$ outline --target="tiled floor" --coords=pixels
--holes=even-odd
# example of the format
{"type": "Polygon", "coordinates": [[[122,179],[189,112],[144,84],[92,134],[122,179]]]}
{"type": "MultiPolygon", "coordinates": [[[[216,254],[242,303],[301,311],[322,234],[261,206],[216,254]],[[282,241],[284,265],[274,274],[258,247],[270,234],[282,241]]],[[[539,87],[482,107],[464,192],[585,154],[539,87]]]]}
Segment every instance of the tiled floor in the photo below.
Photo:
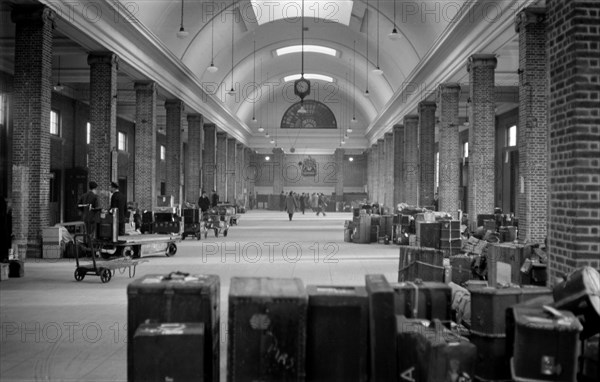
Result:
{"type": "MultiPolygon", "coordinates": [[[[25,265],[25,277],[20,279],[13,278],[0,283],[0,381],[126,381],[126,315],[128,274],[117,274],[108,284],[102,284],[99,278],[88,276],[81,282],[76,282],[73,276],[75,265],[73,259],[55,260],[29,260],[25,265]]],[[[164,274],[178,270],[185,272],[215,274],[221,277],[221,379],[225,381],[227,330],[227,300],[230,278],[236,276],[299,277],[305,284],[344,285],[364,285],[364,275],[370,273],[383,273],[391,280],[396,278],[398,263],[398,246],[378,244],[362,245],[343,242],[343,222],[352,216],[348,213],[330,213],[325,217],[316,217],[314,213],[296,214],[291,222],[284,212],[265,211],[259,210],[242,215],[238,226],[231,227],[228,237],[215,238],[211,232],[207,240],[196,241],[188,239],[178,244],[178,253],[170,258],[159,256],[145,257],[150,261],[139,266],[136,277],[148,274],[164,274]]]]}

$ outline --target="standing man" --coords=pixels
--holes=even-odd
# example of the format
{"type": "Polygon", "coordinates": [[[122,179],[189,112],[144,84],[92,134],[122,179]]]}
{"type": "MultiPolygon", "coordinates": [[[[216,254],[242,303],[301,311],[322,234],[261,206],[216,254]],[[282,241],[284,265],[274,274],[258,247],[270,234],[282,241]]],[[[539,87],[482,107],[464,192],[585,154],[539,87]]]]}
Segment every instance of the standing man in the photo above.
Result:
{"type": "Polygon", "coordinates": [[[119,185],[115,182],[111,182],[111,186],[110,186],[112,194],[110,204],[110,208],[118,208],[118,225],[119,229],[118,234],[123,236],[125,233],[125,221],[126,217],[127,203],[125,195],[119,192],[119,185]]]}
{"type": "Polygon", "coordinates": [[[294,213],[297,207],[297,204],[292,191],[290,191],[288,196],[287,196],[285,200],[286,206],[286,210],[288,214],[289,218],[289,221],[291,221],[294,213]]]}
{"type": "Polygon", "coordinates": [[[211,201],[211,207],[216,207],[219,201],[219,196],[216,191],[215,189],[212,190],[211,201]]]}
{"type": "Polygon", "coordinates": [[[202,189],[202,194],[200,197],[198,201],[198,205],[203,215],[207,212],[211,205],[211,202],[207,195],[206,191],[202,189]]]}
{"type": "Polygon", "coordinates": [[[255,200],[254,199],[254,195],[252,191],[250,191],[249,196],[249,208],[251,211],[254,207],[255,200]]]}
{"type": "Polygon", "coordinates": [[[300,206],[300,210],[304,216],[305,212],[305,205],[306,197],[304,193],[301,194],[299,202],[300,206]]]}
{"type": "Polygon", "coordinates": [[[319,213],[322,212],[324,217],[325,215],[326,217],[325,209],[327,206],[323,193],[320,193],[318,196],[317,207],[317,211],[316,215],[319,216],[319,213]]]}
{"type": "Polygon", "coordinates": [[[81,218],[85,225],[86,233],[89,235],[90,239],[94,239],[96,234],[96,220],[98,208],[97,183],[91,180],[88,185],[88,191],[81,196],[78,201],[78,206],[80,213],[81,218]]]}

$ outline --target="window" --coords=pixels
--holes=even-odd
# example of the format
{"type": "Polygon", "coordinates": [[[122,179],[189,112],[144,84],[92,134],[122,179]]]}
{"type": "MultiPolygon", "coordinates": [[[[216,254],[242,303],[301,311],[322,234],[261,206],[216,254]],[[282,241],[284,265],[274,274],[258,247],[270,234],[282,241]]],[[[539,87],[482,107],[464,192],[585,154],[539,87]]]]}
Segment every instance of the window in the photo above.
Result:
{"type": "Polygon", "coordinates": [[[127,151],[127,136],[126,134],[122,132],[118,132],[118,140],[117,144],[118,146],[118,150],[123,151],[127,151]]]}
{"type": "Polygon", "coordinates": [[[60,134],[60,117],[59,112],[55,111],[56,110],[51,110],[50,119],[50,134],[59,136],[60,134]]]}
{"type": "Polygon", "coordinates": [[[164,145],[160,145],[160,160],[166,160],[166,149],[164,145]]]}
{"type": "Polygon", "coordinates": [[[510,126],[507,130],[507,146],[512,147],[517,145],[517,125],[512,125],[514,126],[510,126]]]}
{"type": "Polygon", "coordinates": [[[276,49],[276,55],[279,56],[292,53],[301,53],[303,48],[305,53],[311,53],[309,52],[323,54],[333,56],[337,56],[337,50],[327,47],[315,45],[304,45],[302,48],[302,45],[296,45],[292,46],[288,46],[283,48],[276,49]]]}
{"type": "Polygon", "coordinates": [[[89,144],[90,144],[91,140],[91,125],[88,121],[86,124],[86,143],[89,144]]]}
{"type": "Polygon", "coordinates": [[[469,154],[469,150],[468,141],[467,141],[463,143],[463,158],[468,158],[469,154]]]}
{"type": "Polygon", "coordinates": [[[165,182],[161,182],[160,185],[160,195],[166,195],[166,184],[165,182]]]}

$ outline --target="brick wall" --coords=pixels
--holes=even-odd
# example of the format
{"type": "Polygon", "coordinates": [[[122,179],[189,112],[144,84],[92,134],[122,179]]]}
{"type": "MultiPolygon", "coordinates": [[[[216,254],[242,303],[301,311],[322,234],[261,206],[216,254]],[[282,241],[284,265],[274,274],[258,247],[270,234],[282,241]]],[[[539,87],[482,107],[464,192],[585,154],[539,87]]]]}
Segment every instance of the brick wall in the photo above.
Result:
{"type": "Polygon", "coordinates": [[[200,196],[202,159],[202,140],[203,116],[200,114],[191,113],[187,115],[188,127],[188,134],[187,167],[185,184],[186,190],[186,201],[196,204],[200,196]]]}
{"type": "Polygon", "coordinates": [[[237,161],[236,138],[227,138],[227,149],[226,172],[226,198],[230,203],[234,202],[236,197],[235,192],[236,163],[237,161]]]}
{"type": "Polygon", "coordinates": [[[47,226],[49,222],[48,197],[50,189],[49,171],[50,167],[50,134],[49,130],[51,95],[52,26],[54,13],[44,6],[13,7],[11,18],[16,23],[15,36],[14,106],[15,110],[12,145],[13,183],[12,195],[14,244],[18,246],[19,254],[24,257],[41,257],[41,228],[47,226]]]}
{"type": "Polygon", "coordinates": [[[391,208],[394,206],[393,201],[394,188],[393,173],[393,158],[394,154],[393,145],[393,132],[389,132],[384,134],[385,150],[385,184],[384,191],[385,189],[384,205],[385,205],[391,208]]]}
{"type": "Polygon", "coordinates": [[[336,173],[336,177],[335,190],[337,201],[343,201],[344,187],[344,161],[345,155],[344,157],[345,150],[339,148],[334,151],[335,164],[334,167],[336,173]]]}
{"type": "Polygon", "coordinates": [[[134,85],[136,93],[136,115],[135,138],[134,173],[134,199],[137,203],[140,210],[152,210],[155,204],[157,194],[156,181],[157,174],[156,167],[157,162],[155,157],[157,149],[156,134],[156,86],[154,82],[138,82],[134,85]]]}
{"type": "Polygon", "coordinates": [[[470,228],[475,228],[477,215],[494,213],[495,202],[495,114],[495,68],[497,64],[497,60],[494,55],[486,54],[474,54],[469,58],[467,68],[469,72],[469,82],[471,103],[469,137],[469,157],[468,212],[470,228]]]}
{"type": "Polygon", "coordinates": [[[435,182],[435,157],[434,144],[435,140],[436,106],[436,102],[421,102],[419,105],[419,204],[422,206],[433,206],[435,182]]]}
{"type": "Polygon", "coordinates": [[[183,125],[184,103],[177,99],[172,99],[165,102],[166,114],[167,146],[166,144],[167,185],[167,195],[172,195],[174,198],[174,203],[179,205],[181,180],[181,169],[182,165],[181,158],[182,146],[181,133],[183,125]]]}
{"type": "Polygon", "coordinates": [[[567,273],[584,265],[590,265],[598,269],[600,264],[600,155],[600,117],[598,106],[600,98],[600,84],[599,79],[600,61],[598,57],[600,34],[598,23],[600,16],[600,2],[580,1],[576,0],[566,1],[548,0],[547,5],[547,53],[549,61],[549,93],[548,106],[550,139],[549,194],[549,225],[548,229],[549,267],[551,279],[563,273],[567,273]]]}
{"type": "Polygon", "coordinates": [[[216,125],[205,123],[203,131],[204,147],[203,145],[202,173],[203,179],[202,184],[202,188],[207,191],[207,195],[211,195],[212,190],[216,188],[216,146],[216,125]]]}
{"type": "Polygon", "coordinates": [[[385,201],[385,185],[386,187],[385,178],[385,173],[386,169],[385,160],[385,149],[386,151],[384,139],[380,139],[376,142],[378,142],[378,155],[377,159],[378,167],[377,177],[378,181],[377,195],[377,202],[381,205],[383,205],[385,201]]]}
{"type": "Polygon", "coordinates": [[[219,197],[221,201],[225,201],[227,192],[226,187],[226,174],[227,152],[227,134],[223,132],[218,132],[216,138],[216,190],[219,197]]]}
{"type": "Polygon", "coordinates": [[[418,203],[418,191],[419,179],[418,166],[419,162],[418,151],[418,131],[419,117],[416,115],[408,115],[404,117],[404,132],[405,136],[404,149],[404,166],[405,172],[404,177],[405,183],[404,188],[405,196],[405,200],[409,205],[416,206],[418,203]]]}
{"type": "Polygon", "coordinates": [[[283,150],[280,148],[274,148],[272,157],[273,171],[273,194],[280,194],[283,190],[285,178],[284,173],[282,170],[284,166],[285,160],[285,156],[283,150]]]}
{"type": "Polygon", "coordinates": [[[395,125],[393,128],[394,150],[393,159],[394,195],[394,206],[401,202],[405,202],[404,181],[404,125],[395,125]]]}
{"type": "Polygon", "coordinates": [[[452,214],[453,218],[457,219],[458,215],[457,211],[460,207],[459,198],[460,174],[459,162],[461,154],[461,147],[459,141],[459,130],[458,123],[460,86],[455,83],[448,83],[440,85],[439,92],[440,124],[439,137],[439,188],[438,192],[439,200],[439,210],[452,214]]]}
{"type": "Polygon", "coordinates": [[[519,175],[523,180],[524,190],[517,190],[517,216],[519,220],[518,239],[542,244],[547,234],[547,163],[548,143],[547,118],[547,86],[546,29],[544,10],[538,9],[527,9],[516,16],[516,29],[519,34],[519,66],[520,70],[519,83],[519,120],[518,129],[519,175]]]}

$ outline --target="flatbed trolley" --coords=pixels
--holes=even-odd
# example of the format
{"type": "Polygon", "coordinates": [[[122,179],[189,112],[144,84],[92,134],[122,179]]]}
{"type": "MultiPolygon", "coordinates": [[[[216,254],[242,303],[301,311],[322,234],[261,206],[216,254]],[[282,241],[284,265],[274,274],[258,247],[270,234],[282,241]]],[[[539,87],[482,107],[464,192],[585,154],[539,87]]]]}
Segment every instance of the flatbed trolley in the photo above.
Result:
{"type": "Polygon", "coordinates": [[[221,231],[224,237],[226,237],[230,226],[230,216],[226,215],[221,215],[217,209],[213,208],[208,210],[206,214],[203,214],[204,230],[204,237],[207,238],[208,234],[208,230],[213,230],[215,234],[215,237],[218,237],[221,231]]]}

